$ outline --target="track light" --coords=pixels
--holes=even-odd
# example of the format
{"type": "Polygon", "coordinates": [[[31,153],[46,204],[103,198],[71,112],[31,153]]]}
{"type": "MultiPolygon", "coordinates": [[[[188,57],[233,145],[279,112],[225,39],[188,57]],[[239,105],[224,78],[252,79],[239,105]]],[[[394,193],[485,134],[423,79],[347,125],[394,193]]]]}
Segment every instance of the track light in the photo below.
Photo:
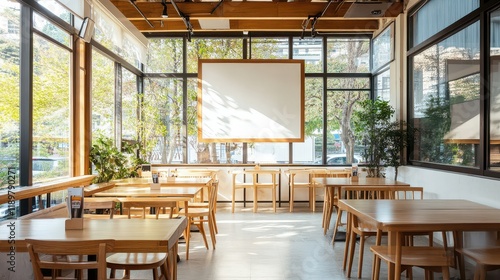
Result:
{"type": "Polygon", "coordinates": [[[167,7],[165,0],[162,0],[163,9],[162,14],[162,18],[168,18],[167,7]]]}

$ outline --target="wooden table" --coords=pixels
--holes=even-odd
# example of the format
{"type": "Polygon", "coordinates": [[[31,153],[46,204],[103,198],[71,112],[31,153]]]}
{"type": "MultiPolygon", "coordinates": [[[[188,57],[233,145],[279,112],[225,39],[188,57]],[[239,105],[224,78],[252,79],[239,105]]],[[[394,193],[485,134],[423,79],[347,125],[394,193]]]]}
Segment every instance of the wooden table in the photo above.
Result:
{"type": "MultiPolygon", "coordinates": [[[[159,184],[162,186],[174,186],[178,187],[183,186],[195,187],[199,186],[200,187],[209,185],[213,179],[209,177],[198,177],[194,178],[188,177],[171,177],[165,178],[159,177],[159,184]]],[[[112,180],[115,186],[150,186],[152,183],[152,178],[128,178],[126,179],[112,180]]]]}
{"type": "Polygon", "coordinates": [[[58,240],[86,240],[109,239],[115,240],[115,245],[112,252],[166,252],[168,255],[168,263],[171,279],[177,279],[177,260],[178,242],[179,238],[187,226],[187,221],[185,218],[173,219],[109,219],[105,220],[97,219],[84,219],[84,226],[83,230],[65,230],[65,218],[56,218],[52,219],[42,219],[8,220],[0,223],[0,252],[10,252],[13,245],[9,243],[8,237],[11,236],[11,229],[8,225],[13,224],[13,228],[15,243],[15,252],[27,252],[25,239],[58,240]]]}
{"type": "MultiPolygon", "coordinates": [[[[161,187],[209,187],[213,181],[213,178],[209,177],[166,177],[159,177],[159,183],[161,187]]],[[[147,187],[151,186],[152,182],[152,178],[125,178],[127,179],[113,180],[115,186],[140,187],[147,187]]],[[[204,192],[202,188],[200,195],[203,199],[204,196],[204,192]]]]}
{"type": "MultiPolygon", "coordinates": [[[[389,248],[396,256],[396,264],[389,266],[388,279],[400,279],[401,273],[401,259],[402,237],[404,233],[413,232],[427,232],[450,231],[455,232],[456,239],[453,243],[457,249],[463,247],[463,231],[496,231],[500,230],[500,209],[495,208],[466,200],[423,200],[339,200],[338,206],[349,213],[349,215],[354,215],[365,222],[373,224],[378,230],[388,233],[388,244],[389,248]]],[[[465,279],[465,275],[461,275],[461,279],[465,279]]],[[[464,273],[461,266],[461,274],[464,273]]]]}
{"type": "Polygon", "coordinates": [[[183,197],[194,198],[202,189],[202,187],[160,187],[160,189],[152,189],[148,187],[116,186],[116,187],[93,194],[96,197],[183,197]]]}
{"type": "Polygon", "coordinates": [[[327,205],[323,208],[323,221],[324,235],[328,231],[332,214],[335,207],[338,212],[337,200],[342,198],[341,191],[341,186],[408,186],[410,184],[385,178],[365,177],[359,177],[358,180],[353,180],[350,178],[331,178],[327,177],[325,178],[313,178],[314,183],[321,186],[325,186],[325,201],[327,201],[327,205]]]}
{"type": "Polygon", "coordinates": [[[272,199],[273,211],[276,212],[276,189],[279,185],[278,182],[277,177],[280,173],[280,169],[262,169],[249,169],[234,171],[232,173],[232,180],[233,184],[232,193],[232,211],[234,214],[235,194],[235,190],[243,188],[244,189],[249,187],[253,189],[253,212],[257,212],[258,204],[257,194],[259,188],[271,188],[272,192],[272,199]],[[240,174],[252,176],[252,182],[238,182],[236,177],[240,174]],[[259,181],[259,176],[270,176],[272,182],[262,182],[262,180],[259,181]]]}

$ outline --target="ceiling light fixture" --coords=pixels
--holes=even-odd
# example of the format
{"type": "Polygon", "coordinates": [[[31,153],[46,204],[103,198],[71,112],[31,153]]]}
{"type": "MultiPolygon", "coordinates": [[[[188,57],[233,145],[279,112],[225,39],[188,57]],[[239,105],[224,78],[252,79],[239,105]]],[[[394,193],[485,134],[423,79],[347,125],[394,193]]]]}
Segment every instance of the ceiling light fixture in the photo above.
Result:
{"type": "Polygon", "coordinates": [[[166,1],[164,0],[162,0],[163,9],[162,14],[162,18],[168,18],[167,8],[166,1]]]}

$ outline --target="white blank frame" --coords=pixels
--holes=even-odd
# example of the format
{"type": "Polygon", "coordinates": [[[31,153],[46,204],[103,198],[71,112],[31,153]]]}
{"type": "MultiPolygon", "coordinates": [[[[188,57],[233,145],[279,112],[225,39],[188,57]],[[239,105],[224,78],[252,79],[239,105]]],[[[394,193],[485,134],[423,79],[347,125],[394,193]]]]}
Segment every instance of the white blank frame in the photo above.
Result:
{"type": "Polygon", "coordinates": [[[198,142],[304,142],[304,60],[262,59],[255,60],[247,59],[228,59],[224,60],[216,59],[200,59],[198,71],[198,142]]]}

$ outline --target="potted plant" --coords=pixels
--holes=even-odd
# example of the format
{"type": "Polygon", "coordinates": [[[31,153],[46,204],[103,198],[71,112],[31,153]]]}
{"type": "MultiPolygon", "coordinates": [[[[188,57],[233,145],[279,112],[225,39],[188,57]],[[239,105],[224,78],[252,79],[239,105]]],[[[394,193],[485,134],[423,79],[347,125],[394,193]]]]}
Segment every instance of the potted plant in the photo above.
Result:
{"type": "Polygon", "coordinates": [[[401,157],[404,148],[408,146],[409,142],[414,139],[415,129],[409,129],[404,121],[390,121],[395,111],[388,102],[380,99],[374,100],[365,100],[360,103],[360,110],[353,113],[353,122],[355,137],[362,140],[366,148],[362,154],[366,161],[366,165],[368,172],[368,177],[384,177],[384,167],[389,166],[395,167],[395,179],[397,179],[398,169],[402,162],[401,157]]]}
{"type": "Polygon", "coordinates": [[[98,183],[108,182],[113,179],[129,178],[138,176],[138,170],[144,162],[134,154],[135,145],[124,142],[122,144],[122,151],[119,150],[113,143],[112,139],[100,136],[94,141],[90,151],[90,160],[97,174],[93,182],[98,183]]]}

